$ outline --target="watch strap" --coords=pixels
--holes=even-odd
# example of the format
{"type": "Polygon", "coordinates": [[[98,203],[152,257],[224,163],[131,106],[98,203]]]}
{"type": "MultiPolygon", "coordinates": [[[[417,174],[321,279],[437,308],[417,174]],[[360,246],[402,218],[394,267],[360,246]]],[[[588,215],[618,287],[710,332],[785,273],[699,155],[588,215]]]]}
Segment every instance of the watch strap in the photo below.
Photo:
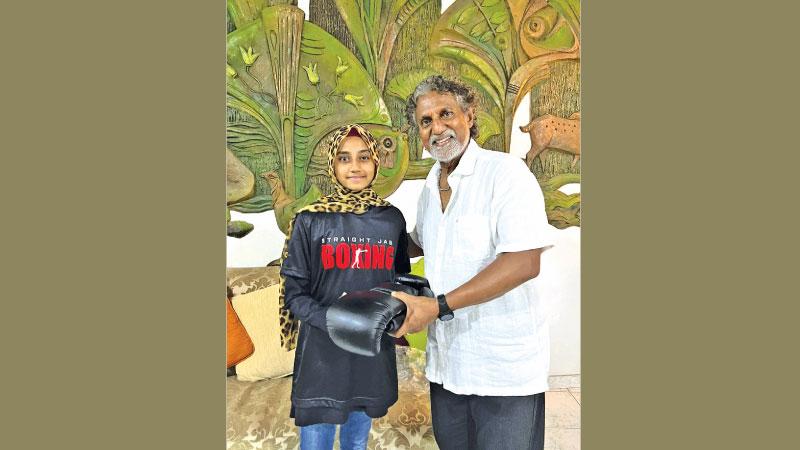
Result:
{"type": "Polygon", "coordinates": [[[436,297],[439,308],[439,312],[438,317],[440,319],[445,316],[452,316],[453,312],[447,303],[445,294],[440,294],[436,297]]]}

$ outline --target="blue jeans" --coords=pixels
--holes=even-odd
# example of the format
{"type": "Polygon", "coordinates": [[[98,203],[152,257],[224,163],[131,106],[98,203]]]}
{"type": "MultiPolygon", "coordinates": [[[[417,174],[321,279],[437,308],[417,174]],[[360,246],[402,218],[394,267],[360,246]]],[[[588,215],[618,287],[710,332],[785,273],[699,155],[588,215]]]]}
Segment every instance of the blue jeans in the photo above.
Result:
{"type": "MultiPolygon", "coordinates": [[[[355,411],[350,413],[346,422],[340,426],[340,432],[339,441],[341,450],[365,450],[367,447],[367,443],[372,422],[372,419],[362,411],[355,411]]],[[[330,424],[322,423],[308,426],[300,427],[300,450],[331,450],[333,447],[337,424],[330,424]]]]}

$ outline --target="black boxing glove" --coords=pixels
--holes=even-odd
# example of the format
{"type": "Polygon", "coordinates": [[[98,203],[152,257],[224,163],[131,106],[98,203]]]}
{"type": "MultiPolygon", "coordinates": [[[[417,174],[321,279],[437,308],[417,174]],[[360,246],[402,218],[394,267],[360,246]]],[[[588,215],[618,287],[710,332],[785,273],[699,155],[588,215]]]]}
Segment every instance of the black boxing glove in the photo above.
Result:
{"type": "MultiPolygon", "coordinates": [[[[401,291],[413,296],[423,296],[436,298],[429,286],[428,280],[423,277],[411,274],[397,274],[393,282],[383,282],[370,291],[377,291],[386,293],[391,295],[392,291],[401,291]]],[[[406,308],[404,302],[401,311],[390,320],[385,331],[391,333],[399,329],[405,320],[406,314],[406,308]]],[[[392,299],[398,302],[402,303],[400,300],[392,299]]]]}
{"type": "Polygon", "coordinates": [[[404,319],[406,307],[404,303],[391,296],[391,291],[387,292],[379,288],[378,290],[352,292],[340,298],[326,310],[326,323],[329,336],[334,343],[341,348],[353,353],[365,356],[375,356],[380,352],[382,336],[394,318],[402,315],[403,319],[397,324],[393,325],[399,327],[404,319]]]}
{"type": "Polygon", "coordinates": [[[423,296],[435,298],[436,297],[430,287],[428,280],[423,277],[408,273],[406,274],[397,274],[394,279],[394,283],[399,283],[414,288],[417,293],[411,295],[423,296]]]}
{"type": "Polygon", "coordinates": [[[390,295],[394,291],[401,291],[411,295],[433,296],[426,279],[412,275],[406,274],[396,276],[395,282],[383,282],[369,291],[356,291],[343,296],[327,309],[326,318],[328,333],[332,341],[341,348],[354,353],[366,356],[376,356],[380,351],[381,340],[384,333],[396,331],[403,324],[406,314],[406,304],[390,295]]]}

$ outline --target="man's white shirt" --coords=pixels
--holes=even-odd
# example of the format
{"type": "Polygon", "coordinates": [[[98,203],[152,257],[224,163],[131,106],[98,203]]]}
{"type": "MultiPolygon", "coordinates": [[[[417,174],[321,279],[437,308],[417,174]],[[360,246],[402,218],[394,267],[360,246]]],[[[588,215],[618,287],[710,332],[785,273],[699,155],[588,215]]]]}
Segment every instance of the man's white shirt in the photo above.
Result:
{"type": "MultiPolygon", "coordinates": [[[[552,246],[551,228],[547,221],[542,192],[534,176],[521,160],[508,154],[482,149],[471,139],[456,169],[447,178],[452,191],[446,210],[442,213],[438,182],[441,168],[437,162],[430,171],[418,203],[416,226],[409,236],[424,250],[425,273],[435,294],[447,293],[468,281],[489,264],[501,253],[548,247],[552,246]]],[[[449,321],[435,320],[428,328],[426,376],[429,381],[442,384],[444,388],[456,394],[506,396],[530,395],[546,391],[549,366],[549,336],[546,317],[535,292],[535,278],[493,300],[454,311],[454,318],[449,321]]]]}

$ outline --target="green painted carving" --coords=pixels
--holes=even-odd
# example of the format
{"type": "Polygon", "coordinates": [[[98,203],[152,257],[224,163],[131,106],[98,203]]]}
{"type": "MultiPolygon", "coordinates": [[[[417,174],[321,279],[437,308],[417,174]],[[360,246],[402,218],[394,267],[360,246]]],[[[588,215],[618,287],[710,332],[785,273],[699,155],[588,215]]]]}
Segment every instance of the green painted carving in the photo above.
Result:
{"type": "MultiPolygon", "coordinates": [[[[430,38],[430,51],[432,55],[448,59],[461,64],[460,73],[464,79],[475,87],[492,104],[501,112],[505,111],[504,99],[508,78],[518,64],[514,56],[514,32],[511,13],[507,4],[499,0],[457,0],[442,15],[436,25],[430,38]]],[[[506,150],[509,136],[503,136],[501,147],[506,150]]],[[[502,123],[503,117],[496,118],[502,123]]]]}
{"type": "MultiPolygon", "coordinates": [[[[392,96],[405,103],[413,91],[420,82],[429,76],[440,73],[430,69],[425,68],[404,72],[397,75],[390,81],[385,91],[385,95],[392,96]]],[[[413,158],[409,155],[410,160],[408,169],[405,174],[405,179],[424,179],[435,162],[432,158],[413,158]]],[[[407,124],[403,129],[408,130],[409,126],[407,124]]],[[[404,114],[404,107],[402,111],[404,114]]]]}
{"type": "MultiPolygon", "coordinates": [[[[551,76],[552,65],[560,61],[579,61],[580,43],[580,0],[456,0],[441,16],[431,36],[430,43],[431,54],[460,64],[459,75],[475,89],[482,101],[477,116],[480,135],[477,140],[480,145],[507,152],[509,148],[513,117],[523,97],[551,76]]],[[[534,132],[534,119],[526,129],[531,131],[532,146],[528,156],[529,167],[536,173],[544,193],[547,213],[551,224],[560,228],[579,225],[580,194],[567,195],[557,190],[563,184],[580,182],[579,175],[573,172],[580,153],[579,140],[555,138],[545,133],[534,132]],[[544,174],[534,171],[532,159],[540,160],[550,147],[562,150],[552,157],[571,156],[571,164],[559,165],[557,171],[544,174]]],[[[571,116],[574,110],[563,116],[563,122],[571,127],[579,127],[579,120],[571,116]]],[[[563,88],[548,98],[548,103],[559,104],[563,88]]],[[[530,116],[559,113],[546,111],[530,116]]],[[[531,102],[539,100],[531,96],[531,102]]]]}
{"type": "Polygon", "coordinates": [[[383,197],[387,197],[397,189],[402,182],[409,167],[409,150],[408,137],[405,132],[392,128],[381,125],[367,125],[366,127],[373,135],[378,143],[379,154],[381,161],[377,178],[373,186],[374,190],[383,197]]]}
{"type": "Polygon", "coordinates": [[[384,94],[393,96],[404,102],[405,102],[421,81],[430,76],[438,74],[438,72],[426,68],[400,73],[392,79],[386,89],[384,94]]]}
{"type": "Polygon", "coordinates": [[[500,135],[501,131],[500,125],[495,118],[495,116],[486,112],[486,111],[481,110],[476,113],[478,124],[479,135],[475,139],[479,145],[483,146],[490,137],[500,135]]]}
{"type": "MultiPolygon", "coordinates": [[[[431,54],[457,62],[461,64],[460,75],[476,89],[493,107],[487,108],[502,127],[500,150],[508,151],[513,117],[521,99],[538,83],[546,79],[549,73],[548,63],[557,60],[579,58],[579,0],[506,0],[458,0],[443,13],[432,34],[430,42],[431,54]]],[[[494,131],[494,126],[490,125],[487,131],[494,131]]]]}
{"type": "Polygon", "coordinates": [[[423,158],[425,159],[413,160],[409,162],[409,167],[406,173],[405,179],[411,180],[416,179],[425,179],[431,168],[435,164],[435,160],[432,158],[423,158]]]}
{"type": "MultiPolygon", "coordinates": [[[[428,56],[427,36],[441,14],[441,0],[384,1],[380,2],[369,1],[311,0],[310,4],[312,21],[325,29],[347,46],[365,62],[365,67],[373,76],[385,101],[394,125],[402,131],[409,131],[405,114],[405,99],[417,83],[411,81],[421,81],[420,73],[430,74],[441,73],[452,77],[455,73],[448,62],[431,60],[428,56]]],[[[418,139],[413,138],[409,140],[409,168],[404,179],[424,178],[428,168],[432,165],[432,161],[420,161],[422,150],[418,139]]]]}
{"type": "Polygon", "coordinates": [[[531,145],[528,155],[529,168],[541,182],[545,197],[546,208],[550,213],[554,226],[569,225],[579,226],[579,216],[574,213],[580,199],[580,194],[574,194],[569,204],[564,204],[559,193],[549,197],[548,191],[553,189],[548,181],[570,174],[572,182],[579,182],[580,170],[579,158],[580,152],[580,61],[559,61],[551,63],[550,77],[535,87],[531,92],[530,116],[532,120],[525,128],[529,134],[531,145]],[[556,206],[569,213],[569,218],[558,219],[553,213],[557,211],[556,206]],[[542,125],[550,125],[551,121],[553,126],[542,131],[542,125]]]}
{"type": "Polygon", "coordinates": [[[356,48],[363,60],[365,68],[378,88],[379,92],[383,93],[388,68],[398,34],[407,21],[420,8],[429,0],[391,0],[385,1],[357,0],[335,0],[336,6],[351,34],[356,48]]]}
{"type": "Polygon", "coordinates": [[[553,177],[540,184],[541,185],[545,201],[545,206],[548,222],[556,228],[562,229],[572,226],[580,226],[580,193],[570,194],[566,194],[558,190],[558,189],[566,184],[580,182],[580,174],[562,174],[553,177]]]}
{"type": "Polygon", "coordinates": [[[226,149],[226,204],[232,204],[241,201],[253,196],[255,189],[255,181],[253,173],[233,154],[230,149],[226,149]]]}
{"type": "Polygon", "coordinates": [[[538,1],[529,4],[519,18],[521,60],[529,58],[512,77],[512,83],[520,83],[520,92],[513,100],[507,96],[508,110],[515,110],[525,93],[531,91],[531,122],[526,127],[531,139],[531,148],[526,158],[530,168],[541,181],[549,223],[558,228],[580,225],[580,193],[566,195],[557,189],[566,183],[580,183],[580,166],[576,164],[580,154],[580,76],[579,72],[580,30],[580,3],[573,0],[551,0],[547,2],[538,1]],[[555,121],[557,132],[542,131],[541,126],[543,121],[555,121]]]}
{"type": "MultiPolygon", "coordinates": [[[[324,178],[327,178],[327,163],[326,144],[322,139],[345,123],[354,122],[364,124],[382,125],[391,131],[391,119],[380,94],[365,69],[354,55],[332,36],[312,23],[306,21],[303,33],[301,52],[301,65],[315,69],[304,71],[298,82],[295,135],[296,141],[295,152],[302,161],[303,170],[311,168],[312,155],[316,153],[325,167],[324,178]]],[[[387,177],[402,179],[403,174],[385,170],[382,166],[375,184],[393,185],[381,179],[387,177]]],[[[328,181],[320,178],[316,184],[325,192],[328,181]]],[[[406,137],[393,136],[394,142],[407,141],[406,137]]],[[[395,152],[399,158],[408,157],[406,152],[395,152]]],[[[403,165],[400,159],[391,162],[398,165],[398,171],[403,165]]],[[[376,139],[380,139],[382,135],[377,133],[376,139]]]]}
{"type": "MultiPolygon", "coordinates": [[[[316,150],[326,147],[323,138],[346,122],[370,124],[379,143],[387,142],[390,146],[384,148],[375,189],[385,196],[391,194],[401,182],[408,167],[408,146],[406,133],[391,128],[391,118],[382,99],[369,74],[351,52],[332,36],[312,23],[304,21],[302,10],[290,5],[266,6],[261,10],[260,19],[242,25],[228,35],[226,76],[228,116],[227,139],[229,148],[256,176],[255,196],[230,206],[239,212],[260,212],[273,209],[279,226],[283,232],[296,210],[312,202],[325,191],[329,182],[318,176],[320,161],[313,161],[316,150]]],[[[327,156],[323,154],[323,163],[327,168],[327,156]]]]}
{"type": "Polygon", "coordinates": [[[230,209],[226,208],[227,236],[231,237],[240,238],[244,237],[248,234],[254,229],[253,225],[245,221],[231,221],[230,209]]]}
{"type": "Polygon", "coordinates": [[[260,11],[265,5],[265,0],[227,0],[227,9],[228,15],[235,25],[237,29],[242,27],[257,19],[260,15],[260,11]]]}
{"type": "Polygon", "coordinates": [[[269,172],[261,175],[270,184],[272,203],[272,207],[275,213],[276,221],[281,231],[286,233],[288,228],[289,223],[294,216],[297,210],[311,203],[320,197],[322,193],[318,187],[313,185],[300,197],[296,199],[289,195],[285,189],[284,183],[277,172],[269,172]]]}
{"type": "Polygon", "coordinates": [[[238,212],[247,213],[257,213],[267,211],[273,209],[273,202],[270,194],[262,194],[249,198],[251,199],[244,200],[231,205],[231,209],[238,212]]]}
{"type": "Polygon", "coordinates": [[[236,238],[240,238],[244,237],[251,232],[254,228],[254,226],[248,222],[244,221],[232,221],[227,223],[227,236],[236,238]]]}
{"type": "Polygon", "coordinates": [[[519,38],[517,42],[517,54],[522,65],[511,74],[505,101],[505,134],[510,137],[513,115],[523,98],[532,88],[550,75],[550,63],[565,60],[578,60],[580,56],[580,0],[535,0],[531,2],[516,0],[508,0],[516,5],[516,11],[520,11],[522,5],[526,5],[517,26],[519,38]]]}
{"type": "MultiPolygon", "coordinates": [[[[409,143],[403,103],[420,80],[433,73],[460,77],[473,86],[479,97],[479,145],[508,152],[512,118],[522,98],[533,90],[532,102],[544,92],[537,87],[554,75],[553,68],[565,60],[578,61],[580,42],[580,6],[578,0],[458,0],[440,17],[437,0],[389,0],[382,2],[359,0],[331,0],[336,6],[330,19],[344,24],[330,28],[340,40],[305,19],[293,0],[228,0],[228,15],[236,30],[229,33],[227,56],[228,149],[256,176],[254,194],[229,206],[241,212],[258,212],[274,209],[279,226],[283,231],[296,210],[331,190],[328,174],[325,138],[345,121],[367,124],[380,144],[381,162],[375,188],[383,197],[391,194],[404,179],[424,178],[435,161],[421,158],[417,140],[409,143]],[[419,64],[406,59],[420,52],[416,46],[420,32],[433,30],[426,50],[437,59],[423,58],[419,64]],[[359,60],[342,42],[349,42],[364,62],[359,60]],[[412,24],[399,40],[401,30],[410,20],[412,24]],[[402,128],[393,127],[392,116],[402,128]],[[391,104],[391,114],[383,100],[391,104]]],[[[579,146],[552,153],[543,148],[536,159],[541,165],[529,165],[541,181],[550,222],[557,227],[579,225],[580,194],[568,196],[557,189],[566,182],[579,182],[579,176],[562,177],[580,169],[560,160],[580,153],[579,146]]],[[[531,110],[533,119],[547,113],[566,119],[580,108],[564,111],[547,107],[531,110]]],[[[561,102],[559,89],[547,95],[549,105],[561,102]]]]}
{"type": "Polygon", "coordinates": [[[305,165],[303,155],[297,155],[294,143],[295,103],[298,83],[301,36],[303,31],[304,13],[297,7],[285,5],[263,8],[261,24],[269,53],[272,78],[277,94],[277,104],[282,138],[278,153],[283,171],[283,183],[288,194],[293,197],[299,197],[302,180],[302,169],[305,165]],[[301,161],[295,162],[295,156],[301,161]]]}
{"type": "MultiPolygon", "coordinates": [[[[409,153],[408,138],[406,133],[389,126],[374,124],[365,124],[365,126],[375,138],[378,144],[378,151],[380,159],[380,165],[377,179],[373,185],[374,190],[384,198],[394,192],[403,180],[409,167],[409,153]]],[[[327,171],[328,164],[327,145],[329,135],[333,133],[334,129],[319,141],[313,153],[307,172],[311,185],[319,187],[325,195],[333,192],[333,186],[327,171]]]]}

